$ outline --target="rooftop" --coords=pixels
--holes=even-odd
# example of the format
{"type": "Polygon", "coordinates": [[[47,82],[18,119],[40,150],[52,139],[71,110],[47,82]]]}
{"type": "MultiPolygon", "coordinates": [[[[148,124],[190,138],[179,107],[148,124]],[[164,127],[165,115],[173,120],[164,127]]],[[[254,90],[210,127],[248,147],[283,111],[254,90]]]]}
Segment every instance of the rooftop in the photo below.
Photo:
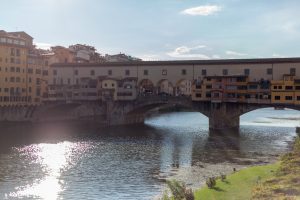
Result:
{"type": "Polygon", "coordinates": [[[265,64],[286,63],[300,63],[300,57],[294,57],[292,58],[269,58],[247,59],[229,59],[207,60],[187,60],[165,61],[134,61],[118,62],[114,62],[92,63],[58,63],[52,64],[52,67],[75,67],[73,66],[80,67],[98,67],[119,66],[151,66],[172,65],[214,65],[235,64],[265,64]]]}

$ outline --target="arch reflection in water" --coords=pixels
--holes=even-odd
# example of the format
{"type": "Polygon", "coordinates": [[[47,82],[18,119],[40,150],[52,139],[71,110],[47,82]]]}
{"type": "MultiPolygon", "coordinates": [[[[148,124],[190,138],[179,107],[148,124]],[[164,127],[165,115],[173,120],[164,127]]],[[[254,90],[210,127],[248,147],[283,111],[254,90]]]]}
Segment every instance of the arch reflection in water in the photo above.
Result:
{"type": "Polygon", "coordinates": [[[161,172],[169,172],[172,167],[190,167],[192,164],[193,151],[194,141],[197,141],[200,136],[202,142],[205,142],[208,134],[208,119],[203,115],[199,113],[181,112],[180,115],[172,113],[150,118],[144,123],[151,127],[155,127],[158,131],[162,137],[161,154],[161,172]],[[189,119],[188,121],[184,121],[184,119],[189,119]]]}

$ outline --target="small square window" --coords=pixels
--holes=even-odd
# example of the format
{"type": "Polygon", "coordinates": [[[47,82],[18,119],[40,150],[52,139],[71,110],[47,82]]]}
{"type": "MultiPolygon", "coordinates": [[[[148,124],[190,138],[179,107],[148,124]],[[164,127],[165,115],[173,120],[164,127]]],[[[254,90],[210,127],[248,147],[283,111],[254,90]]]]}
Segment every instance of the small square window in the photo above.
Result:
{"type": "Polygon", "coordinates": [[[272,75],[273,71],[272,68],[267,68],[267,73],[268,75],[272,75]]]}
{"type": "Polygon", "coordinates": [[[187,74],[186,69],[182,69],[182,75],[186,75],[187,74]]]}
{"type": "Polygon", "coordinates": [[[201,75],[202,74],[204,76],[208,75],[207,74],[207,73],[206,69],[202,69],[201,75]]]}
{"type": "Polygon", "coordinates": [[[112,70],[108,70],[108,75],[111,76],[112,74],[112,70]]]}
{"type": "Polygon", "coordinates": [[[294,68],[290,68],[290,73],[291,75],[295,75],[296,73],[296,69],[294,68]]]}
{"type": "Polygon", "coordinates": [[[249,75],[250,73],[250,69],[244,69],[244,75],[249,75]]]}
{"type": "Polygon", "coordinates": [[[125,75],[128,76],[130,75],[130,70],[125,70],[125,75]]]}
{"type": "Polygon", "coordinates": [[[167,69],[163,69],[162,71],[162,75],[166,76],[167,74],[167,69]]]}
{"type": "Polygon", "coordinates": [[[95,75],[95,71],[93,70],[91,70],[90,73],[91,76],[94,76],[95,75]]]}
{"type": "Polygon", "coordinates": [[[228,75],[228,69],[223,69],[223,75],[228,75]]]}
{"type": "Polygon", "coordinates": [[[148,75],[148,70],[144,70],[144,75],[148,75]]]}

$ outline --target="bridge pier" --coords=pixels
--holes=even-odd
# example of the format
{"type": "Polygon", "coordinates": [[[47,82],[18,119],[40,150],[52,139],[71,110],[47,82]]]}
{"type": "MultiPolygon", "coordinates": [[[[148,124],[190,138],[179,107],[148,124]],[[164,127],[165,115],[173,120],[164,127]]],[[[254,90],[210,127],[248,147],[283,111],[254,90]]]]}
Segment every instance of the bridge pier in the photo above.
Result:
{"type": "Polygon", "coordinates": [[[238,114],[239,109],[238,108],[235,104],[225,103],[211,103],[211,107],[209,116],[209,129],[212,130],[218,130],[239,129],[240,117],[239,112],[238,114]]]}

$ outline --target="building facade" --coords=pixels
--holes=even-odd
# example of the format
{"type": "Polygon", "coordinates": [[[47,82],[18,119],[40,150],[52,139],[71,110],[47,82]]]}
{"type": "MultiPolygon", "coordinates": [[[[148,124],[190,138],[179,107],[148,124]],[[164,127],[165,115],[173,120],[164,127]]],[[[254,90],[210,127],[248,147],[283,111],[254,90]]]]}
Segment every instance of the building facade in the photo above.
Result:
{"type": "Polygon", "coordinates": [[[0,106],[19,105],[32,105],[39,104],[47,97],[48,65],[46,58],[41,55],[35,48],[33,44],[33,38],[25,32],[10,32],[0,31],[0,106]]]}
{"type": "MultiPolygon", "coordinates": [[[[216,60],[194,61],[151,61],[100,63],[95,64],[87,63],[76,64],[58,63],[51,66],[49,84],[52,85],[76,85],[81,78],[86,77],[96,80],[100,77],[108,86],[113,80],[115,88],[106,88],[106,93],[113,94],[113,100],[121,100],[116,93],[120,81],[127,78],[132,78],[136,79],[136,96],[141,95],[145,96],[150,95],[159,95],[163,94],[173,96],[184,96],[191,97],[193,101],[232,102],[263,103],[298,103],[297,98],[296,84],[300,84],[298,77],[300,77],[300,58],[281,58],[279,59],[254,59],[232,60],[216,60]],[[275,97],[273,85],[278,81],[285,81],[284,74],[292,74],[294,78],[287,84],[293,84],[293,100],[288,100],[281,102],[275,101],[275,97]]],[[[103,85],[96,87],[104,89],[103,85]]]]}

